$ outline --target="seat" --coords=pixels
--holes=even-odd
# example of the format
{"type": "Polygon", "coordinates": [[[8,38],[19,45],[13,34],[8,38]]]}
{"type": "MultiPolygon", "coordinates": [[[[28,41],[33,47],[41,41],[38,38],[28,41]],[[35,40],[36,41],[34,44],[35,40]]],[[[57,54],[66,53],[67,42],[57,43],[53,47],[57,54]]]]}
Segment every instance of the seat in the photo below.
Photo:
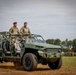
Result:
{"type": "Polygon", "coordinates": [[[3,51],[5,55],[11,55],[10,48],[10,42],[8,40],[4,40],[2,43],[2,45],[3,51]]]}
{"type": "Polygon", "coordinates": [[[21,51],[21,45],[20,40],[21,39],[17,38],[15,44],[14,43],[15,49],[15,53],[16,55],[20,55],[21,51]]]}

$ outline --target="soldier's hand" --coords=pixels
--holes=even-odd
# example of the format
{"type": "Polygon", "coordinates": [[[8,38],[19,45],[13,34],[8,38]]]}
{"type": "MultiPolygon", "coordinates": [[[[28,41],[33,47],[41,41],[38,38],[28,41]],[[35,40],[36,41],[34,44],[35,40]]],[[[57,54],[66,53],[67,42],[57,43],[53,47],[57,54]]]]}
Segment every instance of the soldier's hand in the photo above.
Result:
{"type": "Polygon", "coordinates": [[[13,35],[13,33],[11,33],[9,34],[13,35]]]}

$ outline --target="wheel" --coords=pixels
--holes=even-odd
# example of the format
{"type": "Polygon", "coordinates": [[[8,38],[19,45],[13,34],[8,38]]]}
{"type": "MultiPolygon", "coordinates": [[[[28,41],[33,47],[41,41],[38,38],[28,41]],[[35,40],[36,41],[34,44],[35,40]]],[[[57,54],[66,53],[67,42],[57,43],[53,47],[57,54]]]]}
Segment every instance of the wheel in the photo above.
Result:
{"type": "Polygon", "coordinates": [[[14,66],[21,66],[21,63],[19,61],[15,61],[14,63],[13,61],[14,66]]]}
{"type": "Polygon", "coordinates": [[[24,69],[28,71],[32,71],[36,69],[37,67],[38,62],[37,64],[37,58],[34,54],[30,53],[28,53],[23,56],[22,64],[24,69]]]}
{"type": "Polygon", "coordinates": [[[48,65],[51,69],[57,69],[61,68],[62,64],[62,58],[59,58],[57,61],[52,63],[53,62],[49,62],[48,65]]]}

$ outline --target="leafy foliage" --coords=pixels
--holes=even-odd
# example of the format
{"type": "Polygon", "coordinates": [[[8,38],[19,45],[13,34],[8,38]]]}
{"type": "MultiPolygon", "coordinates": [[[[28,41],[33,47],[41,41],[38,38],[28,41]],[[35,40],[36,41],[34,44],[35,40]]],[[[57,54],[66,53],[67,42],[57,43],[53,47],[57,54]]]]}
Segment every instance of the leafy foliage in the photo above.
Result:
{"type": "Polygon", "coordinates": [[[64,50],[67,51],[71,51],[71,50],[75,52],[76,52],[76,39],[71,40],[65,39],[67,40],[61,41],[61,40],[57,38],[58,39],[47,39],[46,42],[50,44],[59,45],[62,47],[64,47],[64,50]]]}

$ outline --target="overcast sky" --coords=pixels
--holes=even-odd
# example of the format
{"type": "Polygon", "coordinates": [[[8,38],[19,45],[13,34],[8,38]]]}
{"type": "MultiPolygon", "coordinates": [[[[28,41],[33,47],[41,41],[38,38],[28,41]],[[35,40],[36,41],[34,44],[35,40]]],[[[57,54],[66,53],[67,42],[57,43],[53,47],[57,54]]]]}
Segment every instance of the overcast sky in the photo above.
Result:
{"type": "Polygon", "coordinates": [[[68,40],[76,38],[76,0],[0,0],[0,31],[8,31],[10,27],[11,27],[14,21],[18,22],[18,26],[19,28],[22,27],[22,26],[24,22],[28,22],[28,27],[30,28],[31,32],[36,34],[40,34],[46,39],[50,38],[50,39],[54,38],[54,39],[58,38],[62,40],[65,40],[66,38],[70,39],[68,40]]]}

